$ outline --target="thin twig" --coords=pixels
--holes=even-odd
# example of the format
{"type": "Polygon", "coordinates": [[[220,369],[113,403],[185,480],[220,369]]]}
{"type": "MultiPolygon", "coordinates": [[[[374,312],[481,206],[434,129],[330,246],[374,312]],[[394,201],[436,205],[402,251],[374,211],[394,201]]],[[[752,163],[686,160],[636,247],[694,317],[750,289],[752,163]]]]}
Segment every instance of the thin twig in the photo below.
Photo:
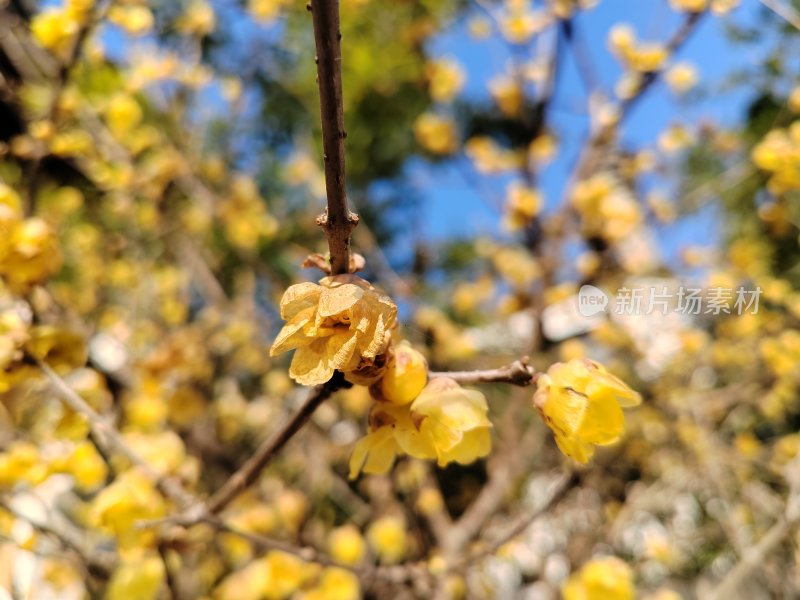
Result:
{"type": "Polygon", "coordinates": [[[788,23],[800,31],[800,13],[792,6],[778,0],[760,0],[763,5],[785,20],[788,23]]]}
{"type": "Polygon", "coordinates": [[[454,380],[459,383],[470,385],[488,383],[507,383],[524,387],[534,384],[537,379],[537,374],[534,368],[529,365],[529,360],[527,356],[508,365],[494,369],[469,371],[435,372],[429,372],[429,378],[446,377],[454,380]]]}
{"type": "MultiPolygon", "coordinates": [[[[66,59],[60,64],[58,73],[46,113],[46,121],[54,124],[59,108],[60,101],[69,81],[70,74],[80,58],[86,41],[95,25],[102,20],[106,8],[98,6],[93,8],[87,16],[85,23],[80,26],[66,59]]],[[[44,155],[39,153],[34,159],[29,172],[29,185],[26,198],[26,214],[32,214],[35,210],[36,197],[39,187],[39,173],[43,164],[44,155]]]]}
{"type": "MultiPolygon", "coordinates": [[[[694,12],[688,14],[681,25],[670,38],[665,47],[668,56],[672,56],[682,47],[696,27],[705,13],[703,12],[694,12]]],[[[643,97],[645,93],[659,78],[664,71],[664,70],[651,71],[645,74],[635,94],[621,103],[621,114],[627,113],[643,97]]]]}
{"type": "Polygon", "coordinates": [[[318,224],[324,228],[329,244],[332,275],[348,273],[350,262],[350,234],[358,223],[358,216],[349,210],[346,192],[344,139],[346,135],[344,123],[341,62],[341,38],[338,0],[314,0],[307,5],[312,14],[317,56],[317,69],[320,100],[324,161],[327,197],[327,210],[318,219],[318,224]]]}
{"type": "Polygon", "coordinates": [[[786,504],[785,512],[772,526],[757,543],[746,550],[739,561],[726,575],[716,588],[707,596],[707,600],[721,600],[735,596],[737,591],[757,567],[763,564],[765,560],[779,544],[792,534],[800,521],[800,457],[796,457],[786,468],[790,485],[789,495],[786,504]]]}
{"type": "Polygon", "coordinates": [[[261,472],[294,435],[306,424],[319,406],[337,390],[345,387],[345,381],[341,373],[337,372],[331,380],[326,383],[314,387],[305,402],[284,426],[273,436],[265,441],[257,450],[223,485],[209,500],[206,505],[208,513],[217,514],[243,491],[255,482],[261,472]]]}
{"type": "Polygon", "coordinates": [[[142,470],[145,474],[163,494],[183,508],[187,507],[194,503],[192,496],[171,478],[161,476],[153,470],[151,466],[129,447],[115,427],[99,414],[78,394],[48,365],[36,357],[30,356],[31,360],[40,368],[62,400],[70,409],[86,418],[92,432],[96,435],[98,443],[105,447],[106,454],[110,454],[110,450],[115,450],[126,457],[130,462],[142,470]]]}
{"type": "Polygon", "coordinates": [[[105,580],[109,578],[115,565],[115,558],[111,553],[92,549],[85,544],[83,539],[65,530],[59,529],[48,523],[33,519],[18,510],[9,502],[0,497],[0,508],[4,510],[16,518],[26,522],[37,531],[56,540],[65,550],[73,552],[80,559],[81,565],[92,576],[105,580]]]}
{"type": "Polygon", "coordinates": [[[525,531],[534,521],[560,501],[579,481],[579,476],[574,472],[568,472],[561,476],[552,486],[550,494],[544,503],[518,518],[515,524],[502,534],[490,542],[483,548],[465,557],[456,566],[462,568],[495,553],[508,542],[525,531]]]}

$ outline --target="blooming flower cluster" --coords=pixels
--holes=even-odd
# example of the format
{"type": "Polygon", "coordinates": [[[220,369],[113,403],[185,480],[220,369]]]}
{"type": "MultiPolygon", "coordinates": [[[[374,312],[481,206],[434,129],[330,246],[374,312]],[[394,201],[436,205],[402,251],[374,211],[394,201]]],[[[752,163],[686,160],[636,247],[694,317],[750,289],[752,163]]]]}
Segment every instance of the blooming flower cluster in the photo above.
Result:
{"type": "MultiPolygon", "coordinates": [[[[406,455],[420,459],[435,460],[440,467],[455,462],[467,465],[491,451],[491,426],[486,399],[482,393],[464,388],[448,377],[429,378],[425,357],[407,342],[392,343],[397,308],[392,301],[364,280],[354,275],[324,277],[319,284],[304,283],[291,286],[281,299],[281,314],[287,321],[271,348],[273,356],[295,348],[289,376],[306,386],[325,383],[339,370],[353,383],[368,386],[374,401],[369,413],[369,433],[355,445],[350,461],[350,477],[355,479],[360,473],[383,474],[389,471],[398,456],[406,455]]],[[[625,425],[621,406],[635,406],[641,402],[639,395],[597,363],[587,360],[574,360],[565,364],[557,363],[539,378],[534,405],[555,434],[558,446],[564,454],[586,464],[597,446],[615,443],[621,436],[625,425]]]]}
{"type": "Polygon", "coordinates": [[[397,309],[390,299],[377,291],[367,282],[353,275],[326,277],[318,285],[309,283],[289,287],[281,302],[281,314],[288,321],[273,344],[271,352],[275,354],[297,348],[289,374],[300,383],[312,385],[327,382],[338,369],[353,383],[370,386],[370,392],[375,401],[370,412],[370,432],[355,445],[350,464],[350,475],[352,479],[362,472],[381,475],[390,469],[398,455],[406,454],[420,459],[435,459],[441,467],[453,461],[467,464],[489,453],[491,446],[486,398],[480,392],[461,388],[455,381],[443,377],[428,382],[427,364],[422,354],[407,343],[392,344],[392,331],[397,309]]]}

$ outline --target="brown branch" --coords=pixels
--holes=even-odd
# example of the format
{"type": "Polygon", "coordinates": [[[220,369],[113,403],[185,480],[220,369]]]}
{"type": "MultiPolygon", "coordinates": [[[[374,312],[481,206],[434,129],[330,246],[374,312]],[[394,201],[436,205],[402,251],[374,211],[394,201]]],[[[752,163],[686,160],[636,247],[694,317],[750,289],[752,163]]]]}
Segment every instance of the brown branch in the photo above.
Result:
{"type": "Polygon", "coordinates": [[[327,235],[330,252],[331,272],[335,275],[349,273],[350,237],[352,231],[358,223],[358,216],[349,210],[346,193],[344,140],[346,136],[344,125],[341,61],[341,38],[338,0],[314,0],[307,5],[312,14],[317,56],[316,60],[320,101],[325,174],[327,195],[327,208],[317,221],[327,235]]]}
{"type": "Polygon", "coordinates": [[[526,356],[510,364],[499,368],[486,370],[442,372],[430,372],[428,376],[432,378],[441,377],[447,377],[459,383],[470,385],[488,383],[506,383],[523,387],[534,384],[539,377],[534,368],[529,365],[529,358],[526,356]]]}
{"type": "Polygon", "coordinates": [[[301,407],[281,429],[273,436],[265,441],[257,450],[223,485],[206,503],[206,510],[212,515],[218,513],[256,480],[261,472],[294,435],[306,424],[319,406],[337,390],[345,387],[346,383],[341,373],[337,372],[331,380],[312,389],[309,396],[301,407]]]}

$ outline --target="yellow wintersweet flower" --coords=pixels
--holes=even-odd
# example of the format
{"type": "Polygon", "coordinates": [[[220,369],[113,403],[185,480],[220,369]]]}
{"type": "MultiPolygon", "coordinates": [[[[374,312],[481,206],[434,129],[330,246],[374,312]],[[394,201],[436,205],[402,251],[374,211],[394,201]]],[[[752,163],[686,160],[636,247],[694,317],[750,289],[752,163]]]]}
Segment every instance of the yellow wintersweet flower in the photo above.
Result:
{"type": "Polygon", "coordinates": [[[563,586],[561,590],[564,600],[633,600],[635,596],[632,571],[628,565],[618,558],[612,557],[594,559],[584,565],[580,571],[573,574],[563,586]]]}
{"type": "Polygon", "coordinates": [[[632,50],[636,41],[636,35],[634,30],[628,23],[617,23],[609,30],[608,39],[608,45],[610,50],[617,55],[622,55],[632,50]]]}
{"type": "Polygon", "coordinates": [[[43,459],[35,445],[26,441],[15,441],[4,452],[0,453],[0,488],[6,487],[10,488],[21,482],[25,482],[35,486],[49,476],[49,467],[43,459]]]}
{"type": "Polygon", "coordinates": [[[267,23],[271,22],[277,18],[282,10],[290,5],[290,0],[249,0],[247,8],[254,18],[256,20],[263,23],[267,23]]]}
{"type": "Polygon", "coordinates": [[[336,369],[346,373],[363,372],[369,366],[374,366],[387,347],[389,333],[395,322],[397,308],[390,298],[379,292],[368,282],[354,275],[339,275],[323,278],[318,285],[310,282],[293,285],[284,293],[280,303],[281,317],[288,322],[279,333],[270,350],[271,357],[296,348],[289,372],[292,378],[302,385],[315,385],[329,381],[336,369]]]}
{"type": "Polygon", "coordinates": [[[359,564],[365,555],[366,551],[366,544],[359,530],[354,525],[345,525],[335,529],[329,534],[328,541],[328,547],[331,556],[337,563],[348,566],[353,566],[359,564]]]}
{"type": "Polygon", "coordinates": [[[424,113],[417,118],[413,127],[415,136],[419,144],[425,149],[434,154],[450,154],[456,151],[458,147],[458,136],[456,130],[455,124],[452,119],[431,113],[424,113]]]}
{"type": "Polygon", "coordinates": [[[141,600],[155,600],[159,597],[162,583],[165,577],[164,562],[157,553],[152,552],[142,555],[138,555],[123,561],[115,568],[104,596],[105,600],[127,600],[134,598],[141,600]]]}
{"type": "Polygon", "coordinates": [[[518,81],[511,77],[505,75],[501,75],[489,81],[489,89],[492,97],[503,114],[509,117],[516,117],[520,115],[523,108],[524,100],[524,93],[522,88],[518,81]]]}
{"type": "Polygon", "coordinates": [[[522,165],[523,163],[518,154],[513,151],[503,148],[492,139],[486,136],[476,136],[469,139],[464,146],[465,152],[479,172],[486,174],[516,169],[522,165]]]}
{"type": "Polygon", "coordinates": [[[660,43],[651,42],[640,44],[631,52],[625,57],[629,66],[635,70],[644,73],[656,71],[660,69],[668,57],[668,53],[666,47],[660,43]]]}
{"type": "Polygon", "coordinates": [[[771,176],[767,187],[774,195],[780,195],[788,191],[800,189],[800,121],[794,123],[787,129],[777,129],[770,131],[752,151],[753,162],[762,170],[770,172],[771,176]]]}
{"type": "Polygon", "coordinates": [[[618,441],[624,430],[624,419],[622,408],[640,405],[641,397],[618,378],[607,372],[602,365],[587,359],[554,364],[538,380],[538,388],[533,398],[534,404],[545,422],[553,431],[557,445],[564,454],[585,465],[592,456],[596,445],[608,445],[618,441]]]}
{"type": "Polygon", "coordinates": [[[423,355],[405,341],[395,347],[393,354],[380,381],[380,394],[383,400],[400,405],[411,403],[420,394],[427,382],[427,363],[423,355]]]}
{"type": "Polygon", "coordinates": [[[668,0],[672,10],[688,12],[703,12],[708,8],[709,0],[668,0]]]}
{"type": "Polygon", "coordinates": [[[192,35],[206,36],[212,32],[216,25],[216,16],[213,7],[208,3],[203,0],[193,0],[176,22],[177,29],[182,33],[192,35]]]}
{"type": "Polygon", "coordinates": [[[541,267],[530,252],[520,247],[501,247],[492,256],[492,263],[502,278],[516,289],[523,289],[527,287],[541,276],[541,267]]]}
{"type": "Polygon", "coordinates": [[[687,92],[695,86],[699,80],[696,68],[691,64],[686,62],[682,62],[674,65],[666,72],[665,79],[672,91],[677,94],[683,94],[687,92]]]}
{"type": "Polygon", "coordinates": [[[460,92],[463,87],[465,80],[465,74],[463,69],[457,61],[448,58],[444,58],[428,64],[426,68],[426,73],[429,83],[429,90],[432,100],[439,102],[449,102],[460,92]]]}
{"type": "Polygon", "coordinates": [[[488,454],[491,449],[490,422],[487,416],[488,406],[482,392],[462,388],[454,381],[448,378],[437,378],[430,381],[413,403],[401,406],[388,403],[376,403],[370,415],[370,432],[355,445],[350,461],[350,478],[356,478],[361,471],[372,474],[383,474],[388,472],[398,455],[405,454],[422,459],[436,459],[440,467],[454,461],[463,464],[468,464],[488,454]]]}
{"type": "Polygon", "coordinates": [[[37,325],[30,330],[30,338],[26,345],[27,351],[33,356],[45,362],[55,370],[61,373],[67,373],[85,365],[88,353],[84,339],[80,334],[74,331],[49,325],[37,325]]]}
{"type": "Polygon", "coordinates": [[[360,586],[358,577],[353,573],[344,569],[333,567],[329,567],[322,571],[319,581],[316,586],[306,593],[301,596],[299,600],[359,600],[361,597],[360,586]]]}
{"type": "Polygon", "coordinates": [[[152,29],[154,22],[153,14],[147,6],[137,5],[112,5],[108,11],[108,20],[121,28],[131,35],[136,36],[142,36],[152,29]]]}
{"type": "Polygon", "coordinates": [[[528,158],[532,161],[539,164],[544,164],[548,163],[554,158],[558,151],[558,143],[555,137],[549,133],[543,133],[535,138],[530,144],[528,148],[528,158]]]}
{"type": "Polygon", "coordinates": [[[516,231],[522,229],[531,223],[534,217],[538,215],[542,208],[543,200],[541,193],[537,190],[519,182],[514,182],[508,186],[506,194],[506,200],[504,216],[504,225],[510,231],[516,231]]]}
{"type": "Polygon", "coordinates": [[[500,19],[499,23],[502,36],[508,41],[515,44],[524,44],[530,41],[535,35],[543,30],[550,22],[550,18],[545,11],[535,11],[526,6],[513,10],[500,19]]]}
{"type": "Polygon", "coordinates": [[[681,124],[676,124],[664,130],[659,136],[658,141],[658,148],[666,154],[674,154],[686,148],[694,142],[695,137],[692,131],[687,127],[681,124]]]}
{"type": "Polygon", "coordinates": [[[263,557],[251,562],[245,567],[227,576],[214,592],[213,597],[222,600],[284,600],[293,596],[300,588],[317,570],[317,566],[307,564],[295,556],[279,551],[271,551],[263,557]]]}
{"type": "Polygon", "coordinates": [[[116,537],[120,546],[128,548],[146,545],[153,540],[153,531],[136,528],[137,521],[161,518],[167,513],[164,500],[144,473],[137,469],[130,469],[117,476],[113,483],[102,489],[92,502],[89,511],[89,522],[116,537]]]}
{"type": "Polygon", "coordinates": [[[391,516],[384,516],[373,522],[367,531],[367,538],[373,550],[384,563],[395,563],[401,560],[406,553],[408,541],[405,522],[401,517],[391,516]]]}
{"type": "Polygon", "coordinates": [[[741,0],[711,0],[711,10],[715,15],[722,16],[726,14],[736,8],[740,5],[741,0]]]}
{"type": "Polygon", "coordinates": [[[38,283],[57,272],[61,266],[62,259],[57,237],[52,228],[42,218],[34,217],[20,222],[11,228],[2,244],[6,249],[0,254],[0,275],[4,276],[12,288],[24,288],[32,284],[38,283]]]}
{"type": "Polygon", "coordinates": [[[118,139],[122,139],[125,135],[131,132],[141,121],[143,116],[143,112],[138,102],[131,95],[124,93],[119,93],[112,97],[106,109],[105,117],[110,130],[118,139]]]}
{"type": "Polygon", "coordinates": [[[637,42],[637,35],[631,26],[625,23],[616,25],[609,31],[608,44],[611,52],[617,56],[626,68],[642,73],[652,72],[660,69],[668,57],[667,47],[662,44],[654,42],[637,42]]]}
{"type": "Polygon", "coordinates": [[[75,19],[73,14],[61,8],[50,7],[33,16],[30,27],[32,35],[37,43],[62,58],[66,57],[71,50],[81,24],[75,19]]]}
{"type": "Polygon", "coordinates": [[[550,0],[549,2],[551,11],[560,19],[568,19],[578,10],[585,10],[593,8],[600,0],[550,0]]]}
{"type": "Polygon", "coordinates": [[[71,452],[63,458],[54,460],[51,468],[55,471],[69,474],[73,476],[77,488],[83,491],[91,491],[100,486],[106,479],[108,472],[107,465],[91,442],[83,441],[76,445],[71,452]]]}

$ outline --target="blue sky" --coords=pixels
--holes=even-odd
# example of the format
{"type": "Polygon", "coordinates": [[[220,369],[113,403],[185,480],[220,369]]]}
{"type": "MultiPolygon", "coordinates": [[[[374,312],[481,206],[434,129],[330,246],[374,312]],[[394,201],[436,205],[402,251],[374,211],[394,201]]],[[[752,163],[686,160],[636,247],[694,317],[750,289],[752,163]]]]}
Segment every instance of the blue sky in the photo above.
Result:
{"type": "MultiPolygon", "coordinates": [[[[734,124],[741,116],[750,94],[744,87],[724,94],[716,93],[717,84],[734,70],[755,59],[752,48],[733,44],[725,37],[723,20],[707,15],[673,61],[691,61],[698,69],[709,97],[684,102],[677,100],[663,84],[657,84],[633,110],[623,127],[623,139],[628,147],[652,147],[660,131],[669,124],[678,121],[690,123],[703,119],[720,124],[734,124]]],[[[438,239],[450,236],[470,236],[499,233],[498,215],[456,169],[446,164],[436,166],[417,160],[409,164],[408,173],[424,197],[424,237],[438,239]]],[[[615,23],[631,23],[640,39],[665,41],[677,29],[683,17],[671,10],[665,0],[602,0],[598,6],[578,17],[578,26],[603,89],[610,93],[621,72],[619,65],[606,48],[607,33],[615,23]]],[[[541,186],[550,204],[558,200],[587,128],[588,119],[577,111],[585,102],[584,89],[572,59],[568,58],[564,65],[551,117],[561,144],[560,156],[540,175],[541,186]]],[[[464,93],[470,99],[487,100],[486,82],[502,69],[509,56],[508,47],[496,36],[486,41],[476,41],[467,36],[463,22],[434,41],[431,47],[433,55],[456,57],[467,70],[468,80],[464,93]]],[[[710,207],[699,214],[658,231],[661,246],[668,261],[673,263],[677,253],[684,245],[713,243],[720,233],[714,210],[710,207]]],[[[728,17],[738,22],[752,21],[761,4],[755,0],[743,0],[742,5],[728,17]]],[[[501,196],[508,178],[488,177],[483,181],[501,196]]]]}

